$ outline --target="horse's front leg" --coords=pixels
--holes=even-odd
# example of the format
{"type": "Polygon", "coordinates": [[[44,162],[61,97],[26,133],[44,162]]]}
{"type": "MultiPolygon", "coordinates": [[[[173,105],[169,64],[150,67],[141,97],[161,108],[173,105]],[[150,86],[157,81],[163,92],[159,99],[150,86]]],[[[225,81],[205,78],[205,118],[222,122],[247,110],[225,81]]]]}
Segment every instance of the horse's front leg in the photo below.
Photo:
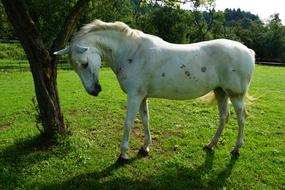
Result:
{"type": "Polygon", "coordinates": [[[145,97],[141,103],[139,111],[140,113],[141,118],[143,123],[145,136],[144,139],[144,144],[142,148],[140,149],[139,154],[142,156],[147,156],[149,152],[149,147],[151,140],[151,138],[149,126],[149,113],[148,109],[147,100],[145,97]]]}
{"type": "Polygon", "coordinates": [[[139,108],[143,98],[139,97],[141,96],[133,95],[129,95],[128,93],[127,108],[127,112],[125,120],[124,127],[123,140],[121,146],[121,153],[118,161],[124,163],[128,162],[129,158],[128,157],[127,152],[129,148],[128,145],[129,141],[129,137],[131,129],[131,128],[133,125],[136,114],[139,110],[139,108]]]}

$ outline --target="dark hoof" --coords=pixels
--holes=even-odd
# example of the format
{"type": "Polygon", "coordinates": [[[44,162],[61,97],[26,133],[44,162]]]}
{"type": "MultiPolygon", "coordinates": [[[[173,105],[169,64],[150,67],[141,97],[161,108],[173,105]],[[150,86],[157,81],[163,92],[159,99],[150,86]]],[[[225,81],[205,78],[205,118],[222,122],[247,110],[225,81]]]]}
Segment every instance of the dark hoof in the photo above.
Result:
{"type": "Polygon", "coordinates": [[[239,149],[237,149],[233,148],[231,151],[231,155],[236,158],[238,158],[240,155],[239,149]]]}
{"type": "Polygon", "coordinates": [[[142,148],[141,148],[138,153],[138,156],[143,157],[145,157],[149,155],[149,152],[145,150],[142,148]]]}
{"type": "Polygon", "coordinates": [[[205,145],[203,148],[204,151],[211,152],[214,150],[213,147],[209,147],[209,145],[205,145]]]}
{"type": "Polygon", "coordinates": [[[130,159],[126,158],[124,158],[120,156],[116,162],[116,164],[121,165],[129,164],[130,163],[130,159]]]}

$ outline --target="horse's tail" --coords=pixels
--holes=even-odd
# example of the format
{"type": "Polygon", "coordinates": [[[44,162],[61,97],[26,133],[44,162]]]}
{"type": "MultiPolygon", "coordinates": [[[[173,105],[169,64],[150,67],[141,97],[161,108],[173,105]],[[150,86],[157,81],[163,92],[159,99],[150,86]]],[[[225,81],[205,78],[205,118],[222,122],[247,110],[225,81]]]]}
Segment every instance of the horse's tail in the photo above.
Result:
{"type": "Polygon", "coordinates": [[[250,49],[249,50],[251,56],[253,67],[254,68],[256,60],[255,56],[256,54],[254,50],[250,49]]]}
{"type": "Polygon", "coordinates": [[[256,55],[254,50],[250,49],[249,48],[250,53],[254,60],[255,63],[255,55],[256,55]]]}
{"type": "MultiPolygon", "coordinates": [[[[216,97],[214,91],[212,91],[210,92],[205,95],[201,97],[200,96],[200,100],[201,100],[209,105],[215,105],[216,103],[216,97]]],[[[253,96],[249,95],[248,91],[247,91],[244,97],[245,103],[249,105],[253,104],[254,101],[258,99],[258,96],[257,98],[253,96]]]]}
{"type": "Polygon", "coordinates": [[[247,49],[249,50],[251,55],[254,57],[255,57],[255,51],[249,48],[247,49]]]}
{"type": "Polygon", "coordinates": [[[210,91],[210,92],[203,96],[199,98],[201,101],[207,103],[209,105],[215,105],[216,103],[216,99],[214,91],[210,91]]]}

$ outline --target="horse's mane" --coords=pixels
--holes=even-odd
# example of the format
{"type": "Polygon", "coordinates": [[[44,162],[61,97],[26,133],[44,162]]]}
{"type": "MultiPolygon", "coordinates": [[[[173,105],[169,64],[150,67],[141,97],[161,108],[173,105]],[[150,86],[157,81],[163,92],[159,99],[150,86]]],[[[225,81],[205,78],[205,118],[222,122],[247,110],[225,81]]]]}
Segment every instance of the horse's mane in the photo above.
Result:
{"type": "Polygon", "coordinates": [[[122,22],[104,22],[100,20],[95,20],[88,24],[87,24],[80,29],[74,36],[72,40],[72,41],[76,41],[80,39],[85,35],[91,32],[102,31],[116,31],[121,33],[127,36],[128,37],[135,39],[139,38],[140,36],[141,31],[135,30],[136,29],[131,29],[128,25],[122,22]]]}

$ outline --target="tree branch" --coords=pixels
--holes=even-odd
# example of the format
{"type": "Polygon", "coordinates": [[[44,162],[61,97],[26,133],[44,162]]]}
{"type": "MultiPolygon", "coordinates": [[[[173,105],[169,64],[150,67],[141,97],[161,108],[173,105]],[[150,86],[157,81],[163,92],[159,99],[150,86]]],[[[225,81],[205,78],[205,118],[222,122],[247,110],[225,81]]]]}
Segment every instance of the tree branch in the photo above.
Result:
{"type": "Polygon", "coordinates": [[[56,38],[53,43],[51,50],[52,52],[59,49],[63,48],[66,44],[70,38],[72,34],[75,29],[78,22],[83,13],[86,9],[90,0],[78,0],[78,1],[70,13],[65,20],[64,24],[61,30],[58,34],[56,38]]]}

